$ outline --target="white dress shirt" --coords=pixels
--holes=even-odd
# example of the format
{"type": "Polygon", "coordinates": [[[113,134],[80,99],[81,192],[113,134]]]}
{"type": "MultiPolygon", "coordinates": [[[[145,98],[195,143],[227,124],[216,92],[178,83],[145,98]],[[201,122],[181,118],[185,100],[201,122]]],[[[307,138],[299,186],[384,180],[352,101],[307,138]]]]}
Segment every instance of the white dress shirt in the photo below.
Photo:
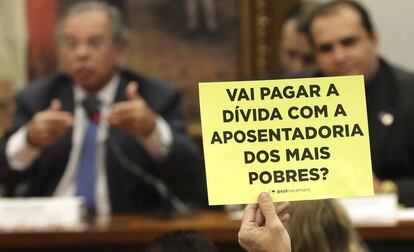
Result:
{"type": "MultiPolygon", "coordinates": [[[[99,122],[97,134],[97,148],[96,153],[97,157],[96,184],[96,210],[97,214],[109,214],[111,211],[107,180],[106,177],[106,147],[105,142],[108,136],[108,123],[105,119],[113,103],[119,84],[120,79],[119,75],[115,75],[106,86],[99,91],[95,96],[101,101],[101,121],[99,122]]],[[[88,125],[88,117],[82,105],[82,100],[86,97],[87,93],[78,85],[73,85],[74,91],[74,122],[72,140],[72,149],[71,149],[68,163],[63,175],[53,195],[54,196],[71,196],[75,195],[76,185],[76,174],[80,153],[85,132],[88,125]]],[[[27,130],[25,125],[14,134],[10,138],[6,145],[6,155],[11,168],[18,171],[23,171],[31,165],[41,153],[41,149],[30,145],[27,140],[27,130]]],[[[137,136],[137,141],[141,142],[151,157],[155,160],[162,160],[169,152],[172,141],[172,133],[170,127],[161,116],[157,116],[155,129],[147,137],[137,136]]]]}

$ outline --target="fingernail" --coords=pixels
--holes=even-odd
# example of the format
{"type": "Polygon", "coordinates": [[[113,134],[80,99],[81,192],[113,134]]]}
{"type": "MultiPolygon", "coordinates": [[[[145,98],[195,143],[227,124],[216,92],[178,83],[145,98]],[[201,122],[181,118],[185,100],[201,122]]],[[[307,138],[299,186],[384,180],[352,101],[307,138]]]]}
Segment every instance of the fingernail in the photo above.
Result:
{"type": "Polygon", "coordinates": [[[262,192],[259,197],[260,197],[260,200],[263,201],[267,201],[271,200],[270,195],[266,192],[262,192]]]}

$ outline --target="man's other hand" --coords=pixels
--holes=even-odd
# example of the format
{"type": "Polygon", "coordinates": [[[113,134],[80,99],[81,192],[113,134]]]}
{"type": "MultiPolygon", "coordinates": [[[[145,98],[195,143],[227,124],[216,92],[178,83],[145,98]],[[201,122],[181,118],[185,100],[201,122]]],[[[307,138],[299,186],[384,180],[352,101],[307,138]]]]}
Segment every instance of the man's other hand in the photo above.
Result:
{"type": "Polygon", "coordinates": [[[65,133],[73,126],[74,119],[71,113],[61,110],[61,102],[57,99],[53,99],[48,109],[37,113],[34,116],[27,126],[27,139],[30,144],[39,147],[46,147],[52,145],[62,138],[65,133]]]}

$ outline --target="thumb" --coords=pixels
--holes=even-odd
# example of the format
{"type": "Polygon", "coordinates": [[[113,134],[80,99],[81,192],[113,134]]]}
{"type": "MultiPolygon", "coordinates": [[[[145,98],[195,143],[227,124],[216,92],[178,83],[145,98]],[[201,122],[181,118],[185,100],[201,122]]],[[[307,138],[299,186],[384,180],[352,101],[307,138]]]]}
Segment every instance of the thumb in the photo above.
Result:
{"type": "Polygon", "coordinates": [[[277,216],[274,204],[273,204],[271,196],[267,193],[266,192],[262,192],[259,196],[259,201],[258,199],[260,209],[265,219],[266,227],[270,224],[280,223],[280,221],[277,216]]]}
{"type": "Polygon", "coordinates": [[[50,111],[57,111],[61,110],[62,105],[61,104],[60,100],[58,99],[53,99],[50,104],[50,105],[48,109],[50,111]]]}
{"type": "Polygon", "coordinates": [[[134,81],[130,81],[132,82],[129,82],[126,88],[126,95],[129,101],[130,100],[135,100],[140,98],[140,96],[138,90],[138,83],[134,81]]]}

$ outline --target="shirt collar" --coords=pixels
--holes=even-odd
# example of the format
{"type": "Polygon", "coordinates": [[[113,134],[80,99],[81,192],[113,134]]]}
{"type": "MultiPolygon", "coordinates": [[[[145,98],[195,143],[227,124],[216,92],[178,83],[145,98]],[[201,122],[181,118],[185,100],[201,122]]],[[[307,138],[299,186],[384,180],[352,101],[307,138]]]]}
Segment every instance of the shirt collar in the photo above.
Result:
{"type": "MultiPolygon", "coordinates": [[[[120,77],[119,74],[115,74],[111,79],[109,82],[107,82],[105,86],[95,94],[96,96],[100,101],[103,106],[108,106],[113,103],[114,97],[120,81],[120,77]]],[[[74,96],[76,105],[80,105],[83,100],[87,95],[87,92],[79,85],[75,84],[74,86],[73,84],[74,92],[74,96]]]]}

